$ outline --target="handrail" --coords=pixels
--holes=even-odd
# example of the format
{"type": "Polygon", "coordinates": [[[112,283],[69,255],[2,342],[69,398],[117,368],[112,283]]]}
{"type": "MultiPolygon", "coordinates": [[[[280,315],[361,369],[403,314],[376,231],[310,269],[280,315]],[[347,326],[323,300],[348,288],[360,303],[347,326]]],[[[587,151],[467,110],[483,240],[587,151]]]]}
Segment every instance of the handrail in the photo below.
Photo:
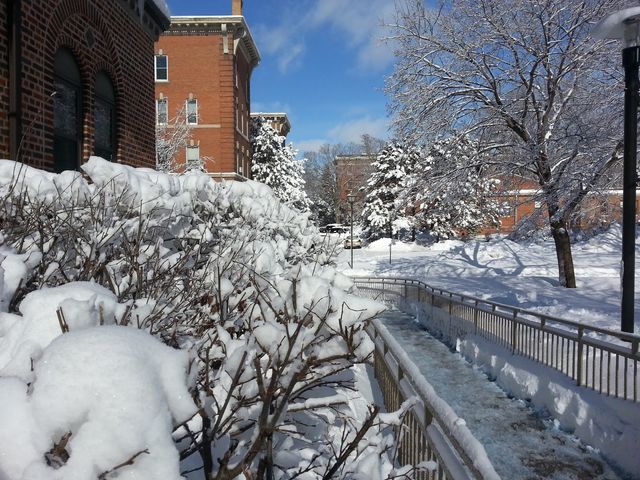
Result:
{"type": "Polygon", "coordinates": [[[581,323],[434,287],[416,279],[388,277],[353,277],[354,283],[362,289],[393,293],[417,308],[429,326],[452,341],[457,337],[469,334],[477,334],[489,341],[508,349],[514,354],[529,358],[564,373],[576,381],[577,385],[589,388],[599,393],[639,402],[640,335],[627,333],[581,323]]]}
{"type": "MultiPolygon", "coordinates": [[[[414,465],[429,460],[436,461],[438,470],[437,478],[445,478],[455,480],[496,480],[500,479],[489,459],[483,446],[471,433],[464,420],[460,419],[450,406],[439,397],[401,346],[387,330],[380,320],[374,319],[368,328],[368,332],[376,347],[374,364],[377,378],[389,409],[398,409],[402,401],[413,397],[417,399],[405,418],[404,436],[399,455],[401,463],[414,465]]],[[[427,472],[418,472],[416,478],[427,478],[427,472]]]]}

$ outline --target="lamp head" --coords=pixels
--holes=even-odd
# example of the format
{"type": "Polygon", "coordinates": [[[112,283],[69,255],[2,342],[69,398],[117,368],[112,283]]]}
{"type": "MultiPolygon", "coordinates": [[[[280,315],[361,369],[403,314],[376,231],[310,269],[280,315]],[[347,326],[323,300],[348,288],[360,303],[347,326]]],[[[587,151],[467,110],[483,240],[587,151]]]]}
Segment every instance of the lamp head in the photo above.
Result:
{"type": "Polygon", "coordinates": [[[599,22],[593,30],[594,37],[602,39],[614,39],[621,40],[625,48],[629,47],[640,46],[640,7],[632,7],[614,13],[599,22]]]}

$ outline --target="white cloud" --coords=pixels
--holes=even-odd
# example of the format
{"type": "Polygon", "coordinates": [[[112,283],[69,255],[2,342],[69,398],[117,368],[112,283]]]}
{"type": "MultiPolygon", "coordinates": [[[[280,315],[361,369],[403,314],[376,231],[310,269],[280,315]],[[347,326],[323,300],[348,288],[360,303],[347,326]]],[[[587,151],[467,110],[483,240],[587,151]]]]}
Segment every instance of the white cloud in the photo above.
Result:
{"type": "Polygon", "coordinates": [[[325,139],[311,139],[309,140],[305,140],[299,141],[294,144],[294,147],[302,154],[305,152],[317,152],[324,145],[329,142],[325,139]]]}
{"type": "Polygon", "coordinates": [[[331,143],[350,143],[348,142],[360,143],[362,135],[367,134],[380,139],[387,139],[389,135],[389,121],[386,117],[376,118],[365,117],[340,124],[335,127],[327,133],[331,143]]]}
{"type": "Polygon", "coordinates": [[[391,20],[395,9],[395,2],[388,0],[315,0],[300,3],[299,9],[290,10],[280,25],[267,27],[263,25],[256,28],[256,33],[259,38],[260,48],[269,54],[277,55],[279,70],[284,73],[295,67],[301,66],[306,49],[304,43],[307,32],[332,30],[343,38],[347,47],[354,52],[358,68],[367,71],[381,71],[393,62],[393,48],[380,40],[388,35],[383,23],[391,20]]]}

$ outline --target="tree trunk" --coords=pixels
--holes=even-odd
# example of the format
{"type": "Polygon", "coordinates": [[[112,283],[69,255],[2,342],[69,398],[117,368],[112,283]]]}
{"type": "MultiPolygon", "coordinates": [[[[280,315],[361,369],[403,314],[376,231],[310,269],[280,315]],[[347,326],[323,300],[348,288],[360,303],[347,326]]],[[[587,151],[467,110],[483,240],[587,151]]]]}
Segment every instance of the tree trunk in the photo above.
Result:
{"type": "Polygon", "coordinates": [[[567,227],[567,222],[564,218],[556,219],[552,213],[559,211],[556,205],[548,207],[549,212],[551,233],[554,240],[558,265],[559,282],[563,286],[569,288],[576,288],[576,284],[573,260],[572,255],[570,238],[567,227]]]}

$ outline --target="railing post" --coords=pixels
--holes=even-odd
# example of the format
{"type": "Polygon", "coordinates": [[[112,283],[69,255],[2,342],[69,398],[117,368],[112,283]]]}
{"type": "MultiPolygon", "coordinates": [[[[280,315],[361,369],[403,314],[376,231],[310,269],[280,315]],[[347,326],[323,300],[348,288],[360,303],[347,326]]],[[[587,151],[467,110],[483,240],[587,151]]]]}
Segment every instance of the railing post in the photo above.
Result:
{"type": "Polygon", "coordinates": [[[478,300],[476,299],[474,303],[474,334],[478,335],[477,334],[478,324],[478,317],[479,313],[478,306],[478,300]]]}
{"type": "Polygon", "coordinates": [[[577,373],[576,377],[577,386],[581,386],[582,374],[582,365],[583,347],[583,343],[584,327],[578,327],[578,347],[577,360],[576,358],[577,364],[576,369],[577,373]]]}
{"type": "Polygon", "coordinates": [[[518,325],[516,320],[517,314],[517,310],[514,310],[512,320],[511,336],[511,340],[512,354],[515,354],[517,341],[517,325],[518,325]]]}
{"type": "Polygon", "coordinates": [[[452,337],[452,306],[453,302],[452,293],[449,293],[449,309],[448,307],[449,315],[449,339],[453,338],[452,337]]]}

